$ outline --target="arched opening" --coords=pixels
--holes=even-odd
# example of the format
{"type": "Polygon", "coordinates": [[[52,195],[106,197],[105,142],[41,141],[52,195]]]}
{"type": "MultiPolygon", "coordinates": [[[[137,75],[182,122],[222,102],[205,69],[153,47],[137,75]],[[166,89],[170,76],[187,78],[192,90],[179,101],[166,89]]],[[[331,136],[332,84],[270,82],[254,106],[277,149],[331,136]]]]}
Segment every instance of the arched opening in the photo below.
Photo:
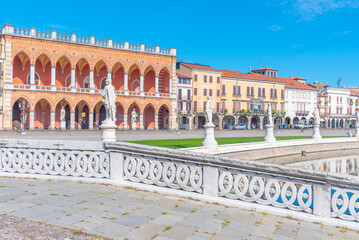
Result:
{"type": "Polygon", "coordinates": [[[152,67],[148,67],[145,71],[144,80],[144,92],[155,92],[155,72],[152,67]]]}
{"type": "Polygon", "coordinates": [[[127,113],[128,121],[127,119],[128,126],[129,126],[131,130],[136,130],[132,128],[132,114],[133,108],[135,111],[137,116],[136,117],[135,122],[136,128],[137,130],[140,126],[140,109],[138,105],[136,104],[138,103],[132,103],[128,109],[127,113]]]}
{"type": "Polygon", "coordinates": [[[290,117],[286,117],[285,120],[285,128],[290,128],[291,126],[290,127],[291,121],[290,117]]]}
{"type": "Polygon", "coordinates": [[[274,124],[276,127],[277,128],[282,128],[282,118],[278,117],[277,116],[274,120],[274,124]]]}
{"type": "Polygon", "coordinates": [[[169,129],[169,109],[164,105],[162,105],[159,110],[158,115],[158,121],[159,129],[169,129]]]}
{"type": "Polygon", "coordinates": [[[149,104],[149,105],[146,106],[144,110],[144,128],[147,129],[154,129],[155,127],[155,111],[153,106],[149,104]]]}
{"type": "Polygon", "coordinates": [[[217,129],[219,126],[219,116],[216,114],[212,114],[213,123],[216,127],[217,129]]]}
{"type": "Polygon", "coordinates": [[[222,128],[225,129],[232,129],[232,128],[235,124],[235,120],[233,116],[225,116],[223,119],[222,124],[222,128]]]}
{"type": "Polygon", "coordinates": [[[25,99],[23,98],[19,98],[14,104],[12,108],[12,125],[13,129],[21,129],[23,126],[21,121],[21,117],[24,116],[25,116],[26,119],[25,124],[25,129],[29,129],[29,107],[30,109],[29,102],[25,99]],[[22,108],[25,104],[25,111],[22,110],[22,108]],[[21,109],[19,105],[19,104],[21,104],[21,109]]]}
{"type": "Polygon", "coordinates": [[[124,110],[123,106],[119,103],[116,103],[117,107],[116,105],[116,124],[119,128],[123,128],[125,127],[124,124],[124,119],[125,115],[124,114],[124,110]]]}
{"type": "Polygon", "coordinates": [[[78,103],[75,109],[75,128],[78,129],[88,129],[89,127],[89,108],[85,102],[83,101],[82,101],[78,103]]]}
{"type": "Polygon", "coordinates": [[[169,83],[170,79],[170,75],[167,69],[165,68],[164,68],[160,71],[159,76],[159,92],[165,93],[169,93],[170,91],[169,87],[170,85],[169,83]]]}
{"type": "Polygon", "coordinates": [[[61,114],[61,110],[63,106],[65,110],[65,128],[62,128],[62,130],[67,129],[69,129],[71,125],[70,126],[71,117],[70,119],[71,112],[69,103],[64,99],[63,99],[56,105],[55,112],[55,126],[58,130],[61,126],[61,122],[60,120],[61,114]]]}
{"type": "Polygon", "coordinates": [[[255,129],[260,128],[260,119],[257,117],[252,117],[251,120],[251,129],[255,129]]]}
{"type": "Polygon", "coordinates": [[[332,119],[332,126],[330,127],[335,128],[336,124],[336,120],[334,119],[332,119]]]}
{"type": "MultiPolygon", "coordinates": [[[[36,71],[35,78],[35,85],[45,85],[50,86],[51,84],[51,62],[48,56],[43,54],[37,58],[37,59],[35,63],[35,73],[36,71]]],[[[28,84],[30,84],[30,76],[28,76],[28,84]]]]}
{"type": "Polygon", "coordinates": [[[340,128],[344,128],[344,122],[342,118],[340,121],[340,128]]]}
{"type": "Polygon", "coordinates": [[[296,116],[293,120],[293,125],[295,125],[299,122],[299,118],[297,117],[296,116]]]}
{"type": "Polygon", "coordinates": [[[332,120],[328,119],[327,126],[329,129],[331,126],[331,121],[332,120]]]}
{"type": "Polygon", "coordinates": [[[314,124],[314,118],[312,116],[309,120],[309,124],[313,124],[312,125],[314,124]]]}
{"type": "Polygon", "coordinates": [[[101,84],[106,84],[101,81],[105,78],[107,78],[108,73],[108,69],[106,65],[103,61],[100,60],[100,61],[95,64],[94,71],[94,79],[95,89],[104,89],[100,87],[104,86],[101,84]]]}
{"type": "Polygon", "coordinates": [[[307,123],[306,120],[305,116],[304,118],[303,116],[300,121],[304,123],[305,125],[307,123]]]}
{"type": "Polygon", "coordinates": [[[27,84],[27,76],[29,75],[30,71],[30,58],[25,53],[21,52],[14,57],[13,62],[13,78],[12,80],[13,84],[27,84]]]}
{"type": "Polygon", "coordinates": [[[101,80],[100,85],[100,89],[104,89],[106,87],[106,83],[107,77],[105,77],[101,80]]]}
{"type": "Polygon", "coordinates": [[[119,90],[123,91],[124,89],[124,68],[121,63],[117,63],[113,66],[112,71],[112,85],[116,88],[114,89],[119,90]]]}
{"type": "Polygon", "coordinates": [[[88,61],[83,58],[76,63],[75,77],[76,75],[76,85],[74,85],[78,88],[89,88],[89,79],[90,67],[88,61]]]}
{"type": "Polygon", "coordinates": [[[242,116],[238,119],[238,123],[241,127],[241,125],[245,125],[247,128],[248,122],[248,120],[246,116],[242,116]]]}
{"type": "MultiPolygon", "coordinates": [[[[39,74],[36,72],[35,71],[34,84],[35,85],[42,85],[40,81],[41,81],[40,78],[39,74]]],[[[30,72],[27,77],[27,82],[26,84],[30,85],[31,83],[31,79],[30,72]]]]}
{"type": "Polygon", "coordinates": [[[56,76],[55,84],[56,86],[65,87],[70,87],[71,85],[71,65],[69,59],[64,56],[59,59],[58,60],[56,64],[56,72],[55,76],[56,76]]]}
{"type": "Polygon", "coordinates": [[[50,105],[47,100],[43,99],[42,99],[38,101],[35,106],[34,117],[34,128],[37,129],[48,129],[50,126],[51,121],[50,118],[51,113],[51,109],[50,105]]]}
{"type": "Polygon", "coordinates": [[[180,119],[179,126],[180,129],[187,129],[188,131],[189,127],[189,118],[188,118],[184,116],[183,115],[180,119]]]}
{"type": "Polygon", "coordinates": [[[128,78],[129,90],[132,91],[140,91],[140,70],[138,66],[137,65],[133,65],[130,67],[129,74],[129,80],[128,78]]]}
{"type": "Polygon", "coordinates": [[[101,126],[102,122],[106,119],[106,110],[104,105],[102,101],[101,101],[95,105],[94,109],[93,120],[95,127],[96,128],[100,126],[101,126]]]}

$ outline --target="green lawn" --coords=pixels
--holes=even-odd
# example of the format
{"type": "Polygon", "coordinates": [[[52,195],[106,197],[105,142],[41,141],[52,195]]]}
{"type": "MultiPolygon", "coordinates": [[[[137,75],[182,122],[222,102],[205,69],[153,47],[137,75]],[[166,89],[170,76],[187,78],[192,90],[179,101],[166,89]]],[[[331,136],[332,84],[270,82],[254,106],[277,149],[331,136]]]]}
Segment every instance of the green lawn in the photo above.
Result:
{"type": "MultiPolygon", "coordinates": [[[[197,147],[201,146],[201,144],[204,139],[202,138],[195,138],[191,139],[176,139],[154,140],[149,140],[133,141],[129,141],[127,142],[133,143],[154,146],[177,149],[182,148],[197,147]]],[[[216,138],[217,141],[219,145],[228,144],[240,143],[259,142],[263,141],[263,137],[232,137],[230,138],[216,138]]],[[[309,136],[285,136],[281,137],[276,137],[277,140],[281,140],[302,139],[307,139],[311,137],[309,136]]],[[[327,138],[329,137],[325,137],[323,138],[327,138]]]]}

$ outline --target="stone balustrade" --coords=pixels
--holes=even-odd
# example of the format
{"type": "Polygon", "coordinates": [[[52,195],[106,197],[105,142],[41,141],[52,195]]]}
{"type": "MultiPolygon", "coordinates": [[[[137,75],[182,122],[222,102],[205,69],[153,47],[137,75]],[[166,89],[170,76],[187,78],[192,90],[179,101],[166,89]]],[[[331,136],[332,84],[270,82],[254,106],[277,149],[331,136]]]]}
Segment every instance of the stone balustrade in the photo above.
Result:
{"type": "Polygon", "coordinates": [[[5,26],[1,28],[1,35],[9,35],[40,39],[72,43],[86,45],[90,45],[100,47],[140,52],[172,56],[176,56],[176,48],[168,48],[157,46],[147,45],[143,44],[131,43],[128,41],[115,41],[111,39],[96,38],[93,36],[84,36],[78,35],[74,33],[71,34],[62,32],[63,33],[52,30],[51,32],[48,30],[42,30],[34,28],[20,27],[15,27],[11,24],[5,24],[5,26]]]}
{"type": "Polygon", "coordinates": [[[46,175],[53,175],[91,179],[104,179],[110,183],[126,185],[136,184],[140,187],[146,185],[167,193],[188,196],[184,193],[195,194],[206,197],[212,201],[240,204],[249,204],[254,208],[261,206],[273,212],[277,209],[290,215],[297,213],[303,214],[308,217],[313,216],[332,221],[338,219],[348,222],[358,222],[359,200],[359,177],[326,172],[314,171],[264,163],[244,161],[206,154],[126,143],[107,143],[103,145],[99,143],[76,143],[68,141],[40,141],[10,140],[1,142],[1,166],[0,175],[13,174],[12,176],[23,173],[46,175]]]}

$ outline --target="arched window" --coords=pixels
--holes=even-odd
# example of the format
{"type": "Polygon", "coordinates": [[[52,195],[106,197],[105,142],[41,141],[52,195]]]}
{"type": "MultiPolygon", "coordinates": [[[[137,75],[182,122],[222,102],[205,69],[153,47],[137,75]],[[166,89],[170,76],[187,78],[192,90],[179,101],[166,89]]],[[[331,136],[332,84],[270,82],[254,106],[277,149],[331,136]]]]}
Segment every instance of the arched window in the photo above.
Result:
{"type": "Polygon", "coordinates": [[[108,78],[104,77],[101,81],[100,84],[100,89],[104,89],[106,85],[106,79],[108,78]]]}
{"type": "MultiPolygon", "coordinates": [[[[35,85],[40,85],[40,78],[38,73],[36,71],[35,73],[35,80],[34,78],[35,85]]],[[[27,77],[27,84],[30,85],[31,84],[30,81],[30,72],[27,77]]]]}
{"type": "Polygon", "coordinates": [[[131,87],[131,91],[135,91],[136,87],[137,89],[137,91],[139,91],[138,88],[139,85],[140,87],[140,81],[137,79],[136,79],[132,82],[131,87]]]}
{"type": "Polygon", "coordinates": [[[89,88],[90,86],[89,87],[90,82],[90,78],[89,75],[85,77],[83,81],[83,88],[89,88]]]}
{"type": "MultiPolygon", "coordinates": [[[[66,77],[65,82],[65,87],[71,87],[71,74],[70,74],[66,77]]],[[[77,78],[75,78],[75,88],[77,85],[77,78]]]]}

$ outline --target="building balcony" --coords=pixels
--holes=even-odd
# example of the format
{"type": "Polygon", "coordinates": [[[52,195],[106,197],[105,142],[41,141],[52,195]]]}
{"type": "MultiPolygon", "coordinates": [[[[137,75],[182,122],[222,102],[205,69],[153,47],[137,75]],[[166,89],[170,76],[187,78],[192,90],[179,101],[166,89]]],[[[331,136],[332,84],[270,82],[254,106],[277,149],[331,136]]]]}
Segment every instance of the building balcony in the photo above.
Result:
{"type": "Polygon", "coordinates": [[[329,117],[334,118],[354,118],[357,116],[354,114],[348,114],[334,113],[330,113],[326,115],[329,117]]]}
{"type": "Polygon", "coordinates": [[[182,115],[187,115],[191,114],[192,111],[190,110],[179,110],[179,112],[178,113],[182,115]]]}
{"type": "Polygon", "coordinates": [[[192,101],[192,96],[190,96],[178,95],[178,100],[181,101],[192,101]]]}
{"type": "Polygon", "coordinates": [[[295,114],[296,112],[296,116],[304,116],[304,117],[309,115],[309,111],[296,111],[295,114]]]}
{"type": "MultiPolygon", "coordinates": [[[[42,91],[51,92],[68,93],[93,94],[97,95],[98,94],[102,94],[103,90],[101,89],[79,88],[66,87],[56,86],[38,85],[18,84],[17,84],[11,84],[11,86],[5,88],[8,89],[16,90],[35,91],[42,91]]],[[[171,94],[170,93],[166,93],[158,92],[159,93],[151,92],[129,91],[119,90],[115,90],[116,94],[116,95],[123,96],[131,96],[152,97],[167,98],[171,98],[171,94]]]]}

